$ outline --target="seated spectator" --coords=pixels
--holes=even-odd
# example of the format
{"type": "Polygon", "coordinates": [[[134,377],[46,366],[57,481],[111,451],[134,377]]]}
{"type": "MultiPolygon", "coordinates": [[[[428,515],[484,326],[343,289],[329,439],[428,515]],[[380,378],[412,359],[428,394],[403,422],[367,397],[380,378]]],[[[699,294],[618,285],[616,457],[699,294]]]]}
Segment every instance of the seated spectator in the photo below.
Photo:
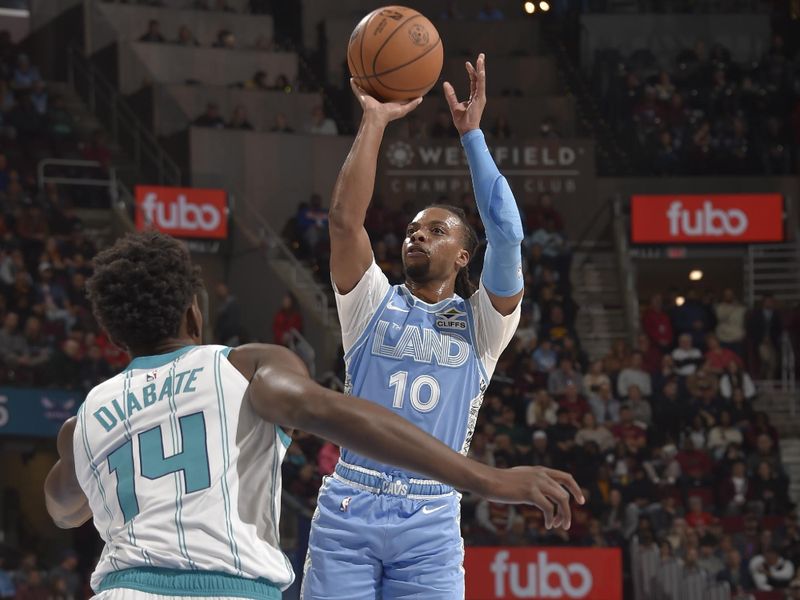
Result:
{"type": "Polygon", "coordinates": [[[97,385],[109,379],[113,374],[111,368],[105,359],[101,348],[95,344],[89,347],[87,355],[81,364],[79,376],[81,389],[87,392],[97,385]]]}
{"type": "Polygon", "coordinates": [[[139,41],[148,42],[162,43],[166,41],[160,30],[160,24],[158,20],[153,19],[148,22],[147,30],[139,39],[139,41]]]}
{"type": "Polygon", "coordinates": [[[221,129],[225,127],[225,123],[220,113],[219,106],[215,103],[211,102],[207,104],[205,112],[196,118],[192,125],[203,127],[208,127],[221,129]]]}
{"type": "Polygon", "coordinates": [[[652,374],[657,373],[661,367],[663,355],[661,351],[651,342],[649,337],[645,334],[640,334],[637,338],[637,350],[642,354],[642,369],[648,373],[652,378],[652,374]]]}
{"type": "Polygon", "coordinates": [[[573,361],[570,357],[561,357],[559,360],[559,367],[548,374],[548,389],[549,393],[555,396],[560,396],[565,393],[567,386],[572,385],[577,389],[579,394],[583,392],[583,383],[581,374],[575,368],[573,361]]]}
{"type": "Polygon", "coordinates": [[[726,288],[723,292],[722,301],[715,305],[714,310],[717,321],[716,335],[722,345],[742,356],[744,355],[745,323],[746,309],[736,298],[732,289],[726,288]]]}
{"type": "MultiPolygon", "coordinates": [[[[681,474],[680,464],[676,461],[677,451],[677,447],[673,444],[668,444],[662,447],[654,447],[651,459],[643,462],[643,467],[651,482],[656,485],[662,487],[670,487],[675,485],[681,474]]],[[[670,514],[674,511],[674,498],[666,494],[662,496],[661,508],[671,507],[670,514]],[[671,504],[669,500],[673,501],[671,504]]]]}
{"type": "Polygon", "coordinates": [[[637,385],[631,385],[628,391],[628,398],[626,404],[630,409],[635,421],[642,424],[646,427],[650,427],[652,423],[652,409],[649,401],[645,399],[639,389],[637,385]]]}
{"type": "Polygon", "coordinates": [[[727,400],[730,400],[736,390],[741,391],[743,396],[746,400],[751,400],[755,398],[756,394],[756,388],[749,374],[741,369],[740,362],[735,361],[731,361],[723,372],[719,382],[719,391],[721,396],[727,400]]]}
{"type": "Polygon", "coordinates": [[[577,334],[572,326],[566,322],[566,317],[563,307],[559,305],[553,305],[550,309],[548,317],[542,326],[541,335],[543,339],[548,339],[562,347],[562,351],[567,339],[576,339],[577,334]]]}
{"type": "Polygon", "coordinates": [[[307,128],[308,133],[316,135],[338,135],[338,129],[335,122],[329,117],[327,117],[322,106],[318,105],[312,109],[311,120],[307,128]]]}
{"type": "Polygon", "coordinates": [[[700,541],[700,549],[698,562],[698,566],[711,576],[711,578],[716,579],[717,575],[723,570],[725,566],[721,559],[714,553],[718,545],[718,541],[712,534],[707,534],[702,537],[700,541]]]}
{"type": "Polygon", "coordinates": [[[24,338],[19,330],[19,316],[14,312],[9,311],[5,315],[0,333],[0,361],[7,366],[12,367],[16,364],[18,358],[23,355],[25,348],[25,342],[24,338]]]}
{"type": "Polygon", "coordinates": [[[749,565],[749,572],[756,589],[762,591],[768,591],[787,588],[794,575],[795,569],[792,563],[781,556],[778,549],[773,546],[765,550],[751,559],[749,565]]]}
{"type": "Polygon", "coordinates": [[[322,205],[322,197],[318,194],[311,194],[310,203],[301,208],[298,212],[297,219],[297,224],[301,238],[305,244],[308,252],[313,255],[317,250],[320,243],[328,239],[328,212],[322,205]]]}
{"type": "Polygon", "coordinates": [[[223,29],[218,32],[215,42],[212,45],[212,47],[222,49],[229,49],[231,50],[236,48],[236,38],[234,34],[227,30],[223,29]]]}
{"type": "Polygon", "coordinates": [[[785,478],[785,472],[780,457],[773,440],[767,433],[761,433],[757,437],[755,452],[749,455],[747,462],[748,472],[754,476],[761,463],[767,463],[771,468],[772,473],[781,478],[785,478]]]}
{"type": "Polygon", "coordinates": [[[610,352],[603,360],[604,370],[612,378],[616,377],[628,362],[629,360],[630,351],[625,340],[617,339],[612,344],[610,352]]]}
{"type": "Polygon", "coordinates": [[[762,298],[760,306],[752,311],[747,320],[747,340],[750,347],[748,351],[751,370],[757,372],[759,378],[769,380],[775,378],[778,372],[780,352],[780,346],[783,326],[773,295],[767,294],[762,298]]]}
{"type": "Polygon", "coordinates": [[[249,130],[253,130],[253,125],[248,121],[246,110],[243,105],[237,105],[235,108],[230,120],[226,125],[226,128],[230,129],[249,130]]]}
{"type": "Polygon", "coordinates": [[[575,436],[577,432],[577,428],[573,425],[570,411],[565,408],[559,408],[557,412],[557,423],[547,430],[548,438],[552,445],[558,466],[557,468],[564,468],[568,463],[572,455],[575,445],[575,436]]]}
{"type": "Polygon", "coordinates": [[[615,439],[609,430],[602,426],[598,426],[595,418],[593,414],[590,412],[583,415],[582,426],[578,431],[575,438],[575,443],[579,446],[583,446],[588,442],[592,442],[596,443],[602,453],[611,449],[616,443],[615,439]]]}
{"type": "Polygon", "coordinates": [[[717,575],[716,580],[720,582],[728,582],[732,594],[738,594],[744,591],[752,588],[752,584],[749,571],[742,562],[741,555],[737,549],[730,549],[725,554],[725,566],[717,575]]]}
{"type": "Polygon", "coordinates": [[[244,82],[242,88],[249,90],[270,90],[274,88],[268,84],[267,77],[267,72],[260,70],[254,74],[252,78],[244,82]]]}
{"type": "Polygon", "coordinates": [[[285,74],[279,74],[276,78],[274,83],[271,89],[278,91],[282,91],[289,94],[292,90],[292,86],[288,78],[285,74]]]}
{"type": "Polygon", "coordinates": [[[81,374],[83,363],[80,353],[80,345],[74,339],[66,339],[59,349],[53,354],[47,366],[47,375],[46,380],[50,385],[64,389],[71,390],[81,389],[82,385],[81,374]]]}
{"type": "Polygon", "coordinates": [[[270,129],[270,132],[277,133],[294,133],[294,130],[289,124],[285,114],[283,113],[276,113],[273,125],[270,129]]]}
{"type": "Polygon", "coordinates": [[[542,430],[537,430],[532,435],[532,445],[529,452],[520,455],[520,464],[537,466],[554,467],[556,463],[553,453],[550,448],[546,431],[542,430]]]}
{"type": "MultiPolygon", "coordinates": [[[[219,282],[214,288],[217,304],[214,322],[214,337],[215,343],[230,346],[236,346],[243,343],[242,336],[241,313],[239,303],[226,284],[219,282]]],[[[273,338],[274,343],[286,345],[283,333],[289,329],[284,323],[288,322],[296,328],[297,322],[286,317],[279,335],[273,338]]],[[[275,322],[278,318],[277,314],[273,323],[273,333],[275,333],[275,322]]],[[[302,330],[302,320],[300,320],[298,331],[302,330]]],[[[286,300],[284,297],[284,303],[282,308],[286,306],[286,300]]]]}
{"type": "Polygon", "coordinates": [[[746,466],[744,462],[740,461],[735,461],[732,466],[730,475],[723,480],[721,486],[718,491],[718,499],[719,505],[724,514],[729,515],[739,515],[744,514],[747,502],[750,497],[749,482],[747,477],[746,466]]]}
{"type": "Polygon", "coordinates": [[[175,42],[176,44],[184,46],[199,46],[199,43],[190,29],[185,25],[181,25],[179,29],[177,38],[175,42]]]}
{"type": "Polygon", "coordinates": [[[98,129],[93,132],[91,141],[83,146],[82,153],[82,157],[86,160],[98,162],[102,167],[106,169],[110,166],[112,155],[111,150],[107,143],[107,138],[105,133],[102,129],[98,129]]]}
{"type": "Polygon", "coordinates": [[[679,335],[678,346],[672,352],[672,357],[675,367],[675,372],[679,375],[685,377],[693,374],[703,362],[702,352],[692,345],[692,336],[687,333],[679,335]]]}
{"type": "Polygon", "coordinates": [[[711,371],[719,376],[728,366],[732,362],[736,363],[739,367],[743,367],[743,362],[740,356],[729,349],[722,347],[716,336],[709,334],[706,339],[707,350],[705,356],[706,363],[711,371]]]}
{"type": "Polygon", "coordinates": [[[30,90],[37,81],[41,81],[41,76],[37,67],[32,65],[29,58],[26,54],[19,54],[17,58],[17,63],[12,76],[10,84],[13,89],[19,92],[30,90]]]}
{"type": "Polygon", "coordinates": [[[697,528],[699,527],[704,529],[710,526],[714,518],[711,514],[705,511],[703,506],[702,499],[698,496],[689,496],[688,501],[688,511],[685,518],[688,525],[693,528],[697,528]]]}
{"type": "Polygon", "coordinates": [[[585,374],[583,380],[584,385],[583,388],[585,392],[591,396],[593,394],[597,394],[603,385],[610,385],[610,379],[607,374],[603,372],[603,364],[602,360],[595,360],[591,365],[588,373],[585,374]]]}
{"type": "Polygon", "coordinates": [[[642,368],[643,356],[640,351],[634,351],[631,355],[629,365],[620,372],[617,382],[617,388],[619,396],[623,398],[627,398],[631,387],[637,387],[640,393],[647,397],[652,395],[651,379],[650,374],[642,368]]]}
{"type": "Polygon", "coordinates": [[[783,515],[788,508],[789,502],[785,481],[774,473],[769,461],[763,461],[758,464],[755,475],[750,481],[749,494],[755,506],[753,510],[766,515],[783,515]]]}
{"type": "Polygon", "coordinates": [[[732,421],[736,426],[743,430],[752,422],[755,417],[755,413],[749,401],[746,399],[742,390],[738,388],[734,388],[731,397],[729,409],[731,411],[732,421]]]}
{"type": "Polygon", "coordinates": [[[517,422],[515,409],[509,406],[505,406],[502,410],[501,416],[497,424],[495,441],[500,436],[507,436],[514,445],[517,452],[525,452],[530,445],[530,433],[528,429],[517,422]]]}
{"type": "Polygon", "coordinates": [[[303,326],[302,315],[298,309],[296,300],[292,294],[286,293],[283,298],[280,310],[275,315],[273,322],[273,343],[286,346],[290,343],[290,335],[292,331],[302,332],[303,326]]]}
{"type": "Polygon", "coordinates": [[[619,423],[613,426],[611,430],[615,437],[622,442],[629,452],[636,454],[646,446],[646,432],[643,426],[634,421],[632,412],[630,407],[623,405],[620,410],[620,419],[619,423]]]}
{"type": "Polygon", "coordinates": [[[730,444],[736,444],[741,446],[743,442],[743,436],[740,430],[732,424],[730,411],[723,409],[720,413],[719,423],[711,429],[708,436],[707,447],[717,461],[721,459],[730,444]]]}
{"type": "Polygon", "coordinates": [[[621,404],[617,399],[613,397],[610,383],[605,383],[600,386],[598,393],[589,395],[589,404],[596,419],[599,424],[606,425],[616,423],[619,419],[621,404]]]}
{"type": "Polygon", "coordinates": [[[481,531],[480,538],[486,543],[501,543],[503,537],[511,531],[514,520],[516,516],[516,511],[511,505],[491,502],[487,500],[482,500],[476,505],[475,516],[476,522],[481,531]]]}
{"type": "Polygon", "coordinates": [[[562,396],[559,400],[560,407],[567,409],[570,413],[572,423],[577,427],[582,421],[583,415],[590,411],[588,404],[584,398],[579,395],[578,388],[572,383],[568,383],[565,388],[562,396]]]}
{"type": "Polygon", "coordinates": [[[442,108],[437,110],[434,122],[429,130],[430,137],[435,139],[448,138],[458,138],[458,133],[454,126],[450,115],[447,109],[442,108]]]}
{"type": "Polygon", "coordinates": [[[472,459],[492,467],[494,467],[495,463],[494,454],[488,442],[486,434],[482,432],[476,432],[474,435],[470,445],[468,456],[472,459]]]}
{"type": "Polygon", "coordinates": [[[691,419],[690,424],[684,433],[684,439],[688,439],[691,440],[693,447],[697,449],[705,449],[707,446],[707,428],[703,419],[699,414],[695,414],[691,419]]]}
{"type": "Polygon", "coordinates": [[[542,373],[550,373],[554,371],[558,362],[558,354],[549,339],[543,339],[534,351],[532,355],[536,369],[542,373]]]}
{"type": "Polygon", "coordinates": [[[713,463],[707,454],[701,449],[696,449],[691,437],[684,438],[683,448],[676,457],[676,459],[680,465],[684,480],[697,485],[707,485],[710,481],[713,465],[713,463]]]}
{"type": "Polygon", "coordinates": [[[546,427],[556,423],[558,406],[556,403],[545,389],[540,389],[535,394],[534,398],[529,402],[526,413],[526,422],[529,427],[540,426],[544,425],[546,427]]]}

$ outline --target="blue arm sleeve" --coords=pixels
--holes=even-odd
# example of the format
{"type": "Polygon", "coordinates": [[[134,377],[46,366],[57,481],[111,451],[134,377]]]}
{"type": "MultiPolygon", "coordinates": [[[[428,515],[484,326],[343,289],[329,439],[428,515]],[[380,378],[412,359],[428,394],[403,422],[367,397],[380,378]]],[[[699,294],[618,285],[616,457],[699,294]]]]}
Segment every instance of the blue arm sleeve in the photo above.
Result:
{"type": "Polygon", "coordinates": [[[486,231],[487,245],[482,275],[483,286],[490,292],[497,296],[506,297],[515,295],[523,289],[523,281],[521,265],[521,243],[523,239],[522,223],[516,201],[506,179],[497,168],[486,144],[483,132],[477,129],[467,132],[461,139],[468,159],[478,210],[486,231]]]}

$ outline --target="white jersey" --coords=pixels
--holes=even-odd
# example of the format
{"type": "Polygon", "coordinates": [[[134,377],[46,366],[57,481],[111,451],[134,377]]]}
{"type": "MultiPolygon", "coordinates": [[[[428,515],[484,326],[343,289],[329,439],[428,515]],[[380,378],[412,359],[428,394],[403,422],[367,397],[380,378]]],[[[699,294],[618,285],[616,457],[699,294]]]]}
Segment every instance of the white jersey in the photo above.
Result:
{"type": "Polygon", "coordinates": [[[168,354],[135,358],[125,371],[92,389],[79,411],[74,438],[75,471],[92,510],[95,525],[106,545],[90,582],[94,591],[104,590],[103,579],[115,580],[115,572],[139,568],[173,569],[198,573],[210,571],[236,578],[267,580],[284,590],[294,578],[292,567],[279,547],[281,463],[290,439],[280,428],[259,418],[243,396],[249,382],[227,359],[229,348],[221,346],[189,346],[168,354]]]}

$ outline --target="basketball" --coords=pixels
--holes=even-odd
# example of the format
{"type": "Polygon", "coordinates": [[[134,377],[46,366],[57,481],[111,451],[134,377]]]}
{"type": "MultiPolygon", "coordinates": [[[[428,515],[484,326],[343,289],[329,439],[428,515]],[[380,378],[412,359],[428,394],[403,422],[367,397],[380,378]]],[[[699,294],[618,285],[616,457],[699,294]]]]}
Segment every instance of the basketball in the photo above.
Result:
{"type": "Polygon", "coordinates": [[[440,36],[433,24],[423,15],[417,11],[403,6],[387,6],[375,10],[364,17],[351,34],[347,55],[349,70],[356,83],[370,94],[383,101],[395,101],[412,99],[424,95],[433,87],[440,75],[443,63],[443,48],[440,36]]]}

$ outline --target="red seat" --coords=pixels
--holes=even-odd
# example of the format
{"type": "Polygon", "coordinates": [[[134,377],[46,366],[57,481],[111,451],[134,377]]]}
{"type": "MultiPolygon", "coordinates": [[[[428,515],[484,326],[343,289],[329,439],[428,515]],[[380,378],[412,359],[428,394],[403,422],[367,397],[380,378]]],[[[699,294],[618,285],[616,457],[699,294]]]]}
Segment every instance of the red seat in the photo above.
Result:
{"type": "Polygon", "coordinates": [[[720,521],[722,528],[725,533],[734,533],[742,531],[744,528],[744,520],[743,516],[725,516],[720,519],[720,521]]]}
{"type": "Polygon", "coordinates": [[[756,600],[785,600],[785,595],[783,591],[775,590],[770,591],[758,591],[752,592],[756,600]]]}

